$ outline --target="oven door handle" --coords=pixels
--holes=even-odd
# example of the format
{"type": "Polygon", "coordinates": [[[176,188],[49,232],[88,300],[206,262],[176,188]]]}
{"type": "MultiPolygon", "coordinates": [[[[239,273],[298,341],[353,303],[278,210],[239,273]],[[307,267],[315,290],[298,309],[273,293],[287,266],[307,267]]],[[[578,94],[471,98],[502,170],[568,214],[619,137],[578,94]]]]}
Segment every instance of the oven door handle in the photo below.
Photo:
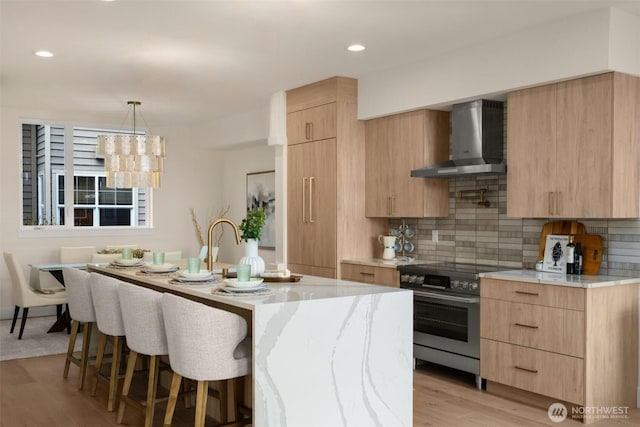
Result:
{"type": "Polygon", "coordinates": [[[461,302],[472,304],[476,304],[480,301],[479,297],[462,297],[450,295],[446,295],[435,293],[418,291],[414,291],[414,295],[422,297],[430,298],[448,301],[461,302]]]}

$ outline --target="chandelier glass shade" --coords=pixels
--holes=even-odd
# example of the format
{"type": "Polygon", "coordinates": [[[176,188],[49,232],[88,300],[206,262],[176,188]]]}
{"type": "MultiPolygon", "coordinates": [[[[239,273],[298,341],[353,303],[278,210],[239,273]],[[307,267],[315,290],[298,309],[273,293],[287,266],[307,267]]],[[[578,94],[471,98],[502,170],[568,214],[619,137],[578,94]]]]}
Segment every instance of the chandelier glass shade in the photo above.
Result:
{"type": "Polygon", "coordinates": [[[106,187],[111,188],[160,188],[160,176],[164,169],[164,160],[166,156],[166,147],[165,140],[162,136],[135,135],[135,107],[141,104],[137,101],[129,101],[128,104],[133,105],[133,113],[134,119],[133,134],[115,134],[98,136],[96,154],[104,157],[104,161],[106,176],[106,187]]]}

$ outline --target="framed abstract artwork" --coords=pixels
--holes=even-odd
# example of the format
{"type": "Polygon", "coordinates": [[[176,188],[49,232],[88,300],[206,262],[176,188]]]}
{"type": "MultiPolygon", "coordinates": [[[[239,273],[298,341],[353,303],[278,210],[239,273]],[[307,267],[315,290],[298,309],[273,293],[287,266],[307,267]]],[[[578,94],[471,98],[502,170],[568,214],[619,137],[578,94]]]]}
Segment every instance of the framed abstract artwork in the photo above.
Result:
{"type": "Polygon", "coordinates": [[[265,224],[261,238],[259,242],[259,248],[266,249],[275,249],[275,171],[267,171],[247,174],[246,189],[247,187],[247,211],[257,208],[264,208],[265,216],[265,224]]]}

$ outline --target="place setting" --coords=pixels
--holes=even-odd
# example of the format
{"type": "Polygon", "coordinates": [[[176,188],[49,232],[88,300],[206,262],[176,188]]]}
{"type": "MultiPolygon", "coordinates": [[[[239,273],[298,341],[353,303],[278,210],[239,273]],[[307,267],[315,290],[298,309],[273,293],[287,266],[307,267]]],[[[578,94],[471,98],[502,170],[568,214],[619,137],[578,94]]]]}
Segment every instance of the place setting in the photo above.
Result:
{"type": "Polygon", "coordinates": [[[176,264],[170,263],[165,263],[164,252],[153,252],[153,259],[152,263],[147,263],[143,266],[138,274],[143,275],[165,275],[176,272],[180,269],[176,264]]]}
{"type": "Polygon", "coordinates": [[[134,258],[133,255],[132,249],[123,247],[121,257],[116,259],[112,260],[108,266],[111,268],[137,268],[146,264],[141,258],[134,258]]]}
{"type": "Polygon", "coordinates": [[[258,296],[271,295],[272,292],[267,283],[264,283],[264,278],[255,278],[251,277],[251,264],[238,264],[236,267],[236,278],[227,278],[223,280],[223,286],[211,290],[211,293],[216,295],[233,296],[258,296]]]}
{"type": "Polygon", "coordinates": [[[197,258],[188,258],[187,263],[187,270],[175,270],[169,283],[176,284],[188,284],[192,285],[199,284],[207,284],[216,281],[215,275],[211,270],[201,269],[201,259],[197,258]]]}

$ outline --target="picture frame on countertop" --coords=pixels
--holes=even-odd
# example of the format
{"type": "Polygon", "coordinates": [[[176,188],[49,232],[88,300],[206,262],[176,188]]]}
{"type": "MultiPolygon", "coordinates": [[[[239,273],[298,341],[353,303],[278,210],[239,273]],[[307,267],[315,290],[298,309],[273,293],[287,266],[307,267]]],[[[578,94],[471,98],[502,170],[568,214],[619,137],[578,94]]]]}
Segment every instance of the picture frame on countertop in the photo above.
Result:
{"type": "Polygon", "coordinates": [[[265,171],[261,172],[248,173],[246,180],[246,195],[247,211],[257,208],[264,208],[265,216],[265,224],[263,228],[262,236],[258,244],[260,249],[275,249],[275,205],[276,201],[275,196],[275,171],[265,171]]]}
{"type": "Polygon", "coordinates": [[[549,234],[547,237],[544,255],[543,271],[547,272],[562,273],[566,273],[567,251],[567,247],[569,240],[569,235],[553,235],[549,234]]]}

